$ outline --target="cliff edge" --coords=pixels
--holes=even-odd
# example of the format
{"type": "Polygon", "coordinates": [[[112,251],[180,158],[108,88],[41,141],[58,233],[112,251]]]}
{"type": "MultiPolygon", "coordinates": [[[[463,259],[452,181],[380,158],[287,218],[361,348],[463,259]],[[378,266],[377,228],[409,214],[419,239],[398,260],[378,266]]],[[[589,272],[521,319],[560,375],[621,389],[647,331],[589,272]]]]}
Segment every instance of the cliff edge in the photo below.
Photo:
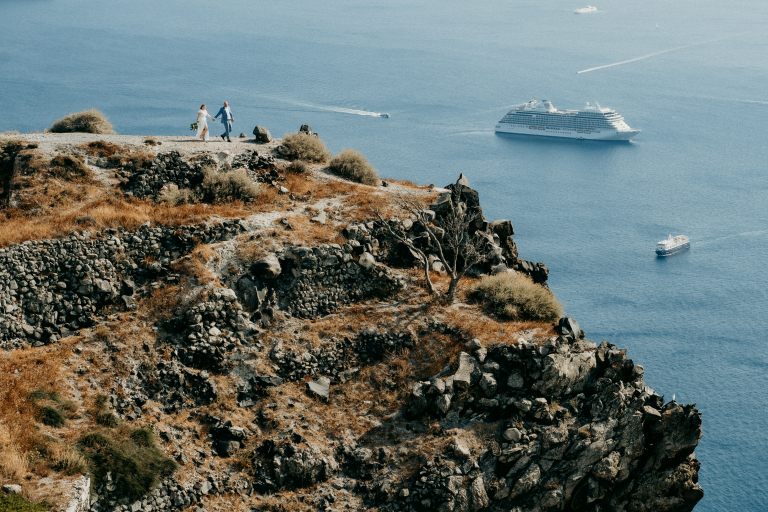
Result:
{"type": "Polygon", "coordinates": [[[702,435],[701,415],[695,406],[667,402],[645,383],[642,367],[608,341],[591,342],[573,317],[542,320],[514,306],[501,315],[469,292],[490,276],[524,275],[528,285],[548,294],[546,265],[520,258],[511,221],[484,219],[479,196],[465,177],[445,188],[388,180],[374,187],[344,181],[320,163],[289,167],[279,139],[261,145],[252,139],[206,144],[190,138],[46,133],[0,136],[0,416],[0,483],[41,510],[145,511],[218,510],[373,510],[397,512],[691,511],[703,496],[694,451],[702,435]],[[451,260],[457,266],[467,254],[449,254],[451,212],[472,212],[456,245],[471,236],[480,255],[459,285],[455,303],[429,293],[427,278],[439,291],[449,288],[451,260]],[[409,212],[403,199],[420,206],[409,212]]]}

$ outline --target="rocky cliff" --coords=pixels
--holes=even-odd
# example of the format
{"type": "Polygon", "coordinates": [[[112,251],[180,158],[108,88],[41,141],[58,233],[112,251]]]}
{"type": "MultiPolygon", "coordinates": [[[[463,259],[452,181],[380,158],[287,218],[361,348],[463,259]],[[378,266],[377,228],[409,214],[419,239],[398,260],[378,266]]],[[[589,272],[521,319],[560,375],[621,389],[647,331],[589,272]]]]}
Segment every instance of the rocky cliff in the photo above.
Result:
{"type": "MultiPolygon", "coordinates": [[[[438,218],[457,194],[464,208],[481,210],[479,195],[465,179],[445,189],[388,181],[378,188],[345,183],[316,165],[305,176],[289,175],[277,149],[280,142],[184,146],[174,137],[149,150],[138,137],[39,134],[23,136],[3,155],[15,181],[0,233],[0,321],[0,484],[19,484],[33,501],[49,500],[62,510],[86,510],[82,496],[55,494],[46,482],[89,473],[91,511],[244,510],[518,511],[690,511],[703,496],[694,451],[702,435],[700,414],[693,406],[667,402],[643,381],[643,368],[610,342],[591,342],[572,317],[552,323],[495,318],[460,292],[457,304],[445,304],[427,295],[418,257],[392,233],[406,237],[427,254],[434,282],[443,287],[448,280],[427,236],[393,200],[400,195],[417,198],[438,218]],[[221,172],[239,169],[260,187],[260,195],[243,201],[173,205],[163,201],[168,191],[197,190],[210,170],[221,172]],[[63,155],[85,168],[75,180],[51,162],[63,155]]],[[[491,274],[519,272],[546,287],[547,266],[519,258],[511,220],[492,222],[481,217],[471,232],[484,240],[485,259],[466,278],[471,283],[491,274]]]]}

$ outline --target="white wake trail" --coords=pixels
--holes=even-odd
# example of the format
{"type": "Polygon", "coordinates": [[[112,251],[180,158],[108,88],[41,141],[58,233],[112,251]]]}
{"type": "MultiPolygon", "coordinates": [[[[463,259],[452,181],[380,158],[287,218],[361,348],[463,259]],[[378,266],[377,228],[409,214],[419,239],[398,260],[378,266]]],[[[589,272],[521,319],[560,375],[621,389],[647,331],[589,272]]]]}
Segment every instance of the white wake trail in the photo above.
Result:
{"type": "Polygon", "coordinates": [[[687,45],[661,51],[646,55],[623,61],[595,67],[576,72],[580,74],[616,66],[634,62],[656,56],[675,51],[696,46],[707,44],[720,41],[741,35],[740,33],[733,35],[707,41],[687,45]]]}

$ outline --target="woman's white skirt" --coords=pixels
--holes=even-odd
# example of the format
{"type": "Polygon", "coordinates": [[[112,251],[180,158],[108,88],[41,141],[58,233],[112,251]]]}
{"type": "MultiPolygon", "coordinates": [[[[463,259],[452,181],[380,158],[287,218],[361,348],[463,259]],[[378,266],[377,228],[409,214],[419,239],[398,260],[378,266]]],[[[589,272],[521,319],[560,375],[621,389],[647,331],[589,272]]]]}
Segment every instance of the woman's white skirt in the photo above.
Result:
{"type": "Polygon", "coordinates": [[[202,116],[202,120],[198,119],[197,124],[198,125],[197,134],[198,137],[202,135],[203,131],[207,126],[207,118],[202,116]]]}

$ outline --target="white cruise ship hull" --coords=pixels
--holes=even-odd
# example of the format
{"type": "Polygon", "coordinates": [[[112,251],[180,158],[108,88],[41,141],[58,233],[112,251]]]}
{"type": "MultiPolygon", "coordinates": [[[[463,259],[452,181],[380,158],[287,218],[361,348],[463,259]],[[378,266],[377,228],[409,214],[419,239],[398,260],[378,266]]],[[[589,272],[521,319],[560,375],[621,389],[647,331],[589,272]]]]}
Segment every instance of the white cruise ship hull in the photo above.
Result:
{"type": "Polygon", "coordinates": [[[573,129],[557,129],[523,126],[510,123],[500,123],[496,125],[495,131],[499,133],[508,133],[524,135],[591,140],[618,141],[628,141],[641,132],[641,130],[632,130],[624,131],[604,129],[597,131],[580,131],[573,129]]]}

